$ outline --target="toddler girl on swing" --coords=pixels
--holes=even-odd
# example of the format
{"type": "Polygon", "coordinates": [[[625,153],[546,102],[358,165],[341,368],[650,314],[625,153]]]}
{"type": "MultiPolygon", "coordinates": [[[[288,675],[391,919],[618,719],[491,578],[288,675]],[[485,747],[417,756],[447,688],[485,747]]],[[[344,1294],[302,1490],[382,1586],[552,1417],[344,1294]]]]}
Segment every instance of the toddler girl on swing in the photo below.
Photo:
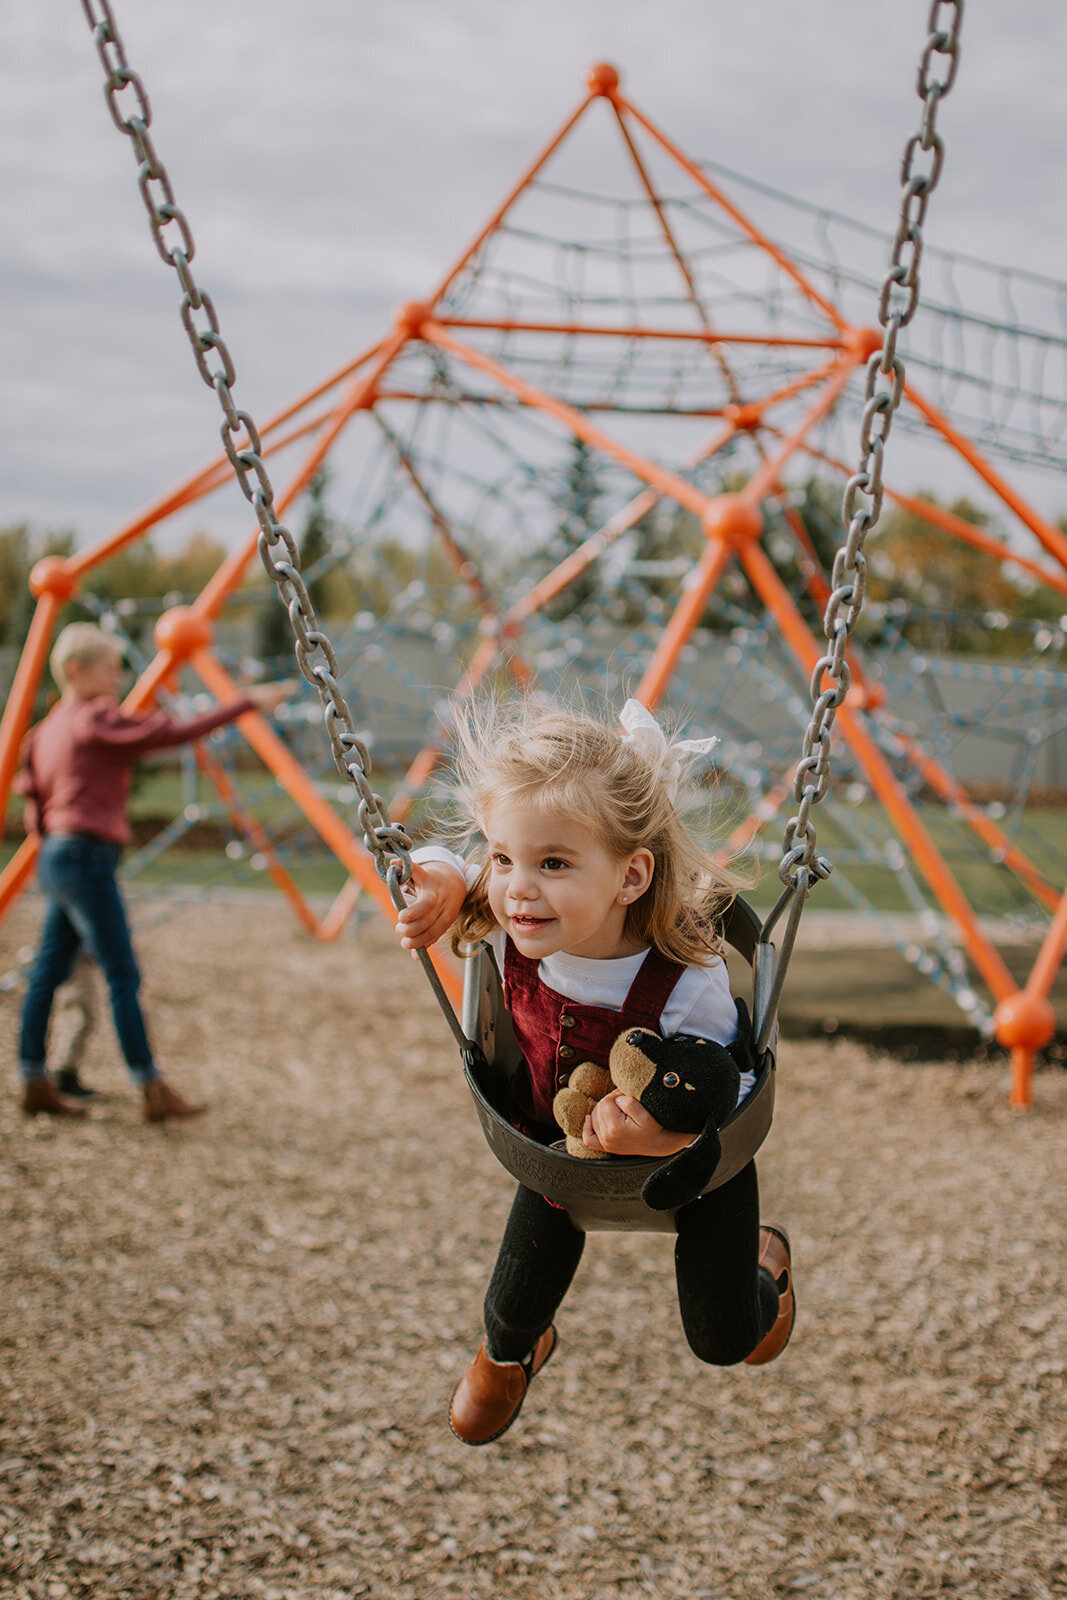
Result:
{"type": "MultiPolygon", "coordinates": [[[[622,712],[623,735],[591,717],[527,704],[514,711],[488,711],[471,727],[459,727],[459,784],[473,823],[487,841],[483,858],[469,861],[438,844],[414,850],[410,903],[398,916],[401,946],[413,951],[451,932],[454,943],[488,941],[496,960],[523,1063],[512,1078],[507,1111],[516,1128],[547,1144],[561,1138],[550,1108],[571,1067],[586,1059],[606,1067],[611,1045],[627,1026],[652,1027],[664,1037],[685,1034],[729,1046],[740,1070],[742,1100],[757,1076],[750,1027],[740,1029],[716,927],[733,891],[728,875],[691,839],[674,805],[684,759],[710,749],[715,740],[669,742],[646,708],[630,699],[622,712]]],[[[680,1313],[689,1345],[699,1360],[718,1365],[767,1363],[782,1351],[792,1331],[794,1309],[788,1236],[780,1226],[760,1225],[755,1164],[751,1161],[734,1178],[678,1209],[675,1260],[680,1313]]],[[[499,1438],[517,1417],[530,1382],[556,1349],[554,1317],[574,1277],[586,1240],[564,1210],[520,1184],[484,1302],[485,1337],[450,1404],[450,1428],[460,1440],[476,1446],[499,1438]]],[[[616,1089],[596,1104],[584,1127],[583,1141],[592,1151],[623,1156],[669,1157],[693,1140],[659,1125],[637,1100],[616,1089]]]]}

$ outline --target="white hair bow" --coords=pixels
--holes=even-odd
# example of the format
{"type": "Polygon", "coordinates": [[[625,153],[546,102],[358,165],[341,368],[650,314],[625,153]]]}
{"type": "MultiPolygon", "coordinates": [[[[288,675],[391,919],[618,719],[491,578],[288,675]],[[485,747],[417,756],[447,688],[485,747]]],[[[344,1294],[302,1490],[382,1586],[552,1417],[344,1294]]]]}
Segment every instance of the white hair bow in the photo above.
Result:
{"type": "Polygon", "coordinates": [[[620,715],[620,721],[625,731],[623,738],[631,741],[652,766],[659,768],[668,796],[672,802],[676,801],[684,764],[684,757],[709,754],[721,741],[715,736],[700,740],[681,740],[669,745],[665,734],[650,711],[636,699],[629,699],[625,704],[620,715]]]}

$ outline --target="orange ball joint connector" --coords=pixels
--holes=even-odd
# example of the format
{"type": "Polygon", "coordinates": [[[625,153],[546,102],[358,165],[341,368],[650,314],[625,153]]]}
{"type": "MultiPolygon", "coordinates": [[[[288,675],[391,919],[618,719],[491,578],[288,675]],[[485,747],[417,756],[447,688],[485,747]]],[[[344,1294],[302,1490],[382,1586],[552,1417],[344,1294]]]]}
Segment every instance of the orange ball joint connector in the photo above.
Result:
{"type": "Polygon", "coordinates": [[[1055,1036],[1055,1013],[1049,1000],[1042,995],[1022,991],[1001,1002],[994,1012],[995,1030],[997,1041],[1012,1052],[1011,1106],[1019,1111],[1028,1108],[1032,1102],[1031,1080],[1034,1053],[1048,1044],[1055,1036]]]}
{"type": "Polygon", "coordinates": [[[58,556],[51,556],[43,559],[34,566],[28,580],[31,593],[37,600],[48,594],[63,605],[71,599],[78,587],[77,578],[70,572],[64,559],[58,556]]]}
{"type": "Polygon", "coordinates": [[[418,338],[425,323],[432,317],[433,307],[421,302],[413,301],[400,305],[395,314],[395,327],[409,339],[418,338]]]}
{"type": "Polygon", "coordinates": [[[726,494],[717,497],[709,504],[702,519],[702,525],[706,536],[734,548],[758,541],[763,531],[763,522],[759,510],[739,495],[726,494]]]}
{"type": "Polygon", "coordinates": [[[154,630],[154,639],[158,649],[167,653],[175,663],[184,661],[210,645],[213,637],[212,623],[189,607],[177,606],[165,612],[159,617],[154,630]]]}
{"type": "Polygon", "coordinates": [[[884,343],[884,335],[881,329],[874,327],[858,327],[850,330],[846,338],[846,345],[854,351],[861,361],[866,362],[877,352],[882,350],[884,343]]]}
{"type": "Polygon", "coordinates": [[[618,71],[612,64],[600,62],[596,64],[589,70],[586,80],[588,88],[593,94],[611,98],[618,89],[620,80],[618,71]]]}

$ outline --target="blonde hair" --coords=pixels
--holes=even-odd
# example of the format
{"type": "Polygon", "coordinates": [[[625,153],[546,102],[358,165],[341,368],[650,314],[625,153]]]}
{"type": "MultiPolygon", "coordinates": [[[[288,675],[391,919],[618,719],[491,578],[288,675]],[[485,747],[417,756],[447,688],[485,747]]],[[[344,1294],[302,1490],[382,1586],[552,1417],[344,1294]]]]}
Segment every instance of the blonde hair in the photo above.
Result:
{"type": "MultiPolygon", "coordinates": [[[[675,756],[668,741],[663,761],[652,760],[618,730],[584,713],[556,709],[531,700],[514,704],[490,703],[463,714],[455,728],[460,800],[474,827],[484,832],[486,816],[504,801],[560,811],[591,830],[619,861],[641,848],[651,851],[655,862],[651,885],[626,911],[625,934],[683,965],[711,965],[723,949],[719,921],[741,881],[692,838],[669,795],[665,777],[675,756]]],[[[452,930],[452,946],[484,939],[496,925],[487,900],[488,861],[452,930]]]]}
{"type": "Polygon", "coordinates": [[[105,654],[122,655],[122,647],[116,639],[95,624],[88,622],[75,622],[64,627],[58,635],[49,659],[50,668],[54,679],[62,690],[68,687],[67,665],[72,661],[87,666],[105,654]]]}

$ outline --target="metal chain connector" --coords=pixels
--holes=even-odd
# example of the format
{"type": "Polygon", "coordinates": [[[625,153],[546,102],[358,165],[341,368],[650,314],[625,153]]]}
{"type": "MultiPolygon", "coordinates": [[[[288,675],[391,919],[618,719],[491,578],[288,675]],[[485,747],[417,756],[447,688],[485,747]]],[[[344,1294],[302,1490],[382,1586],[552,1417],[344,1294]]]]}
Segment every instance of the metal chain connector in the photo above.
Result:
{"type": "MultiPolygon", "coordinates": [[[[880,296],[877,316],[884,331],[883,346],[868,359],[858,467],[846,485],[841,508],[847,536],[835,559],[831,576],[832,591],[824,615],[824,630],[831,649],[818,661],[811,680],[812,715],[794,777],[793,796],[799,810],[786,824],[778,876],[789,892],[805,895],[832,870],[828,859],[816,855],[816,832],[809,813],[828,792],[832,726],[851,683],[845,651],[863,606],[866,583],[865,539],[880,517],[884,492],[882,469],[886,442],[903,393],[906,369],[896,350],[899,330],[910,322],[918,305],[922,231],[929,199],[943,168],[944,146],[935,126],[938,105],[956,79],[963,0],[932,0],[917,86],[924,107],[920,129],[907,140],[901,167],[902,200],[898,226],[880,296]],[[939,79],[932,74],[936,56],[944,58],[944,76],[939,79]],[[920,153],[928,158],[927,170],[915,170],[920,153]]],[[[775,921],[790,893],[786,893],[772,917],[775,921]]]]}
{"type": "MultiPolygon", "coordinates": [[[[105,74],[105,95],[114,125],[132,141],[138,163],[138,181],[158,253],[176,271],[183,293],[179,311],[202,380],[215,392],[224,415],[220,436],[242,491],[254,509],[260,529],[257,548],[286,608],[295,637],[295,654],[302,676],[317,690],[323,705],[324,722],[337,770],[359,793],[358,815],[364,841],[398,911],[406,904],[402,886],[411,879],[410,841],[402,827],[389,823],[382,800],[369,785],[371,762],[366,746],[359,738],[339,680],[339,663],[330,639],[321,627],[301,574],[297,541],[273,514],[274,492],[263,458],[260,435],[249,413],[237,408],[231,391],[237,375],[210,296],[197,285],[190,266],[196,253],[191,230],[148,132],[152,119],[148,97],[140,77],[129,67],[109,0],[81,0],[105,74]],[[125,90],[132,91],[134,114],[125,117],[117,102],[125,90]],[[178,243],[168,245],[165,229],[178,236],[178,243]]],[[[418,955],[458,1043],[469,1046],[425,949],[418,955]]]]}

